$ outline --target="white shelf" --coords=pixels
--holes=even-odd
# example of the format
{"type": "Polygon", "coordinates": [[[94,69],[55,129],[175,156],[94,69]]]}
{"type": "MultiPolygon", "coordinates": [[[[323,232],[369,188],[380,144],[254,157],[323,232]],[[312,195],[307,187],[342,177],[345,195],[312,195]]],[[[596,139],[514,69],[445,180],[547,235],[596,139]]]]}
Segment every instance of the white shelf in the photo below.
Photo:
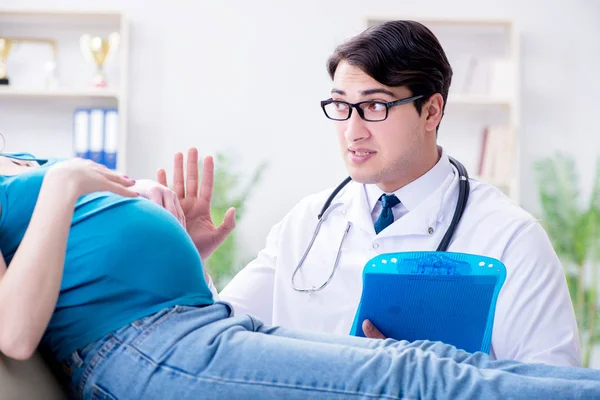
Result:
{"type": "Polygon", "coordinates": [[[96,24],[105,22],[108,23],[122,20],[123,16],[120,12],[114,11],[99,11],[77,10],[34,10],[4,9],[0,8],[0,21],[6,23],[29,24],[40,24],[45,25],[49,24],[56,25],[84,25],[90,23],[96,24]]]}
{"type": "Polygon", "coordinates": [[[73,144],[69,134],[72,130],[72,112],[78,108],[117,108],[119,119],[119,134],[117,150],[117,171],[127,171],[128,83],[129,23],[126,15],[118,10],[92,10],[79,8],[67,9],[25,9],[0,7],[0,33],[4,36],[42,38],[52,39],[56,43],[59,80],[57,89],[48,89],[38,80],[26,87],[18,84],[27,81],[25,75],[40,72],[30,65],[40,65],[45,59],[43,55],[38,57],[32,50],[20,53],[19,63],[11,65],[11,55],[8,62],[9,78],[13,67],[12,86],[0,86],[1,110],[7,113],[1,119],[3,131],[14,132],[14,143],[19,143],[25,151],[30,143],[33,148],[43,141],[35,138],[46,138],[56,134],[55,139],[43,150],[60,154],[70,154],[73,144]],[[87,33],[104,38],[114,32],[118,32],[121,38],[117,56],[111,63],[112,69],[107,78],[112,86],[104,88],[96,88],[86,85],[91,77],[83,69],[93,69],[82,57],[79,45],[80,35],[87,33]],[[18,64],[29,66],[21,70],[21,75],[17,72],[18,64]],[[45,107],[56,103],[60,107],[45,107]],[[29,118],[33,113],[37,118],[29,118]]]}
{"type": "Polygon", "coordinates": [[[118,101],[121,96],[118,90],[112,89],[96,89],[92,88],[79,90],[73,89],[17,89],[9,87],[0,87],[0,98],[9,97],[44,98],[54,99],[61,98],[71,98],[75,99],[84,98],[111,98],[118,101]]]}
{"type": "Polygon", "coordinates": [[[122,12],[115,10],[100,10],[96,11],[90,10],[54,9],[22,9],[0,8],[0,14],[12,17],[17,16],[42,17],[101,17],[122,18],[122,12]]]}

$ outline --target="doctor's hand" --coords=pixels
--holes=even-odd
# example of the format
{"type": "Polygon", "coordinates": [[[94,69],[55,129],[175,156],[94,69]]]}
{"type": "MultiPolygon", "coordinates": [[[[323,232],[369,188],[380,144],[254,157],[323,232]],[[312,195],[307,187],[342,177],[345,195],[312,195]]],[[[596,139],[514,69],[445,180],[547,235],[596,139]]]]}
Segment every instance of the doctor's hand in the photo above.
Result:
{"type": "MultiPolygon", "coordinates": [[[[200,254],[202,260],[206,260],[226,238],[235,227],[235,209],[231,208],[227,210],[222,223],[218,226],[213,223],[210,212],[210,208],[214,183],[214,162],[212,157],[205,157],[203,163],[203,175],[200,190],[199,185],[198,150],[194,148],[189,148],[187,158],[187,168],[184,181],[184,157],[182,153],[176,153],[174,157],[173,189],[178,199],[185,217],[187,230],[200,254]]],[[[160,169],[157,173],[158,182],[167,187],[167,179],[165,169],[160,169]]]]}
{"type": "Polygon", "coordinates": [[[386,337],[368,320],[364,320],[362,324],[362,328],[364,333],[367,338],[378,339],[386,339],[386,337]]]}

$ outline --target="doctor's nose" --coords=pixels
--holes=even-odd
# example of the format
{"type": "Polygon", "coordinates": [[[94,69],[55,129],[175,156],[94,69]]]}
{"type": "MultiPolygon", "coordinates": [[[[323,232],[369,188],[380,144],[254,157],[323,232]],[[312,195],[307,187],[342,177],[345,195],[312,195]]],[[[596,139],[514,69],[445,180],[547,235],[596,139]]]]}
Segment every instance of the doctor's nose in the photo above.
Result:
{"type": "Polygon", "coordinates": [[[345,137],[348,142],[351,143],[366,139],[370,136],[369,130],[367,129],[366,122],[359,117],[358,112],[353,112],[349,119],[346,122],[344,134],[345,137]]]}

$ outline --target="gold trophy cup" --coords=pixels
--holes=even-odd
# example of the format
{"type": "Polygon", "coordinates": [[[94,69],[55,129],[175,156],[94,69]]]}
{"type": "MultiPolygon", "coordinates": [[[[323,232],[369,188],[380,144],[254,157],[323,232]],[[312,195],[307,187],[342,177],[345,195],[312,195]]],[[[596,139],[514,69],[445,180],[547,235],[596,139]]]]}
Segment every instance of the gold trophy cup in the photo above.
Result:
{"type": "Polygon", "coordinates": [[[92,85],[96,87],[106,87],[107,83],[104,70],[103,71],[104,66],[108,64],[114,56],[119,46],[120,40],[120,35],[117,33],[113,33],[106,39],[99,37],[93,37],[88,34],[82,35],[80,39],[80,48],[86,60],[96,65],[97,69],[92,79],[92,85]]]}
{"type": "Polygon", "coordinates": [[[4,38],[0,37],[0,85],[9,85],[9,80],[7,74],[7,60],[13,44],[11,40],[4,38]]]}

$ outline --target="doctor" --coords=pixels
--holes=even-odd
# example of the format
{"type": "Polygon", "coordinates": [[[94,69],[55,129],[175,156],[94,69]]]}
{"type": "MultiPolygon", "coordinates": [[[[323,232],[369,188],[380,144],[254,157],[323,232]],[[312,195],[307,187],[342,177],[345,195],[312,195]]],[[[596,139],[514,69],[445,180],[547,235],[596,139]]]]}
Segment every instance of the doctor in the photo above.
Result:
{"type": "MultiPolygon", "coordinates": [[[[450,226],[459,198],[460,178],[448,155],[436,142],[438,129],[443,115],[453,71],[438,40],[426,27],[414,21],[393,21],[369,29],[338,47],[328,61],[328,71],[333,81],[330,98],[321,103],[325,116],[333,121],[343,160],[352,179],[334,198],[323,216],[318,235],[313,236],[323,207],[333,188],[304,198],[269,232],[265,247],[251,263],[240,272],[220,294],[220,299],[232,303],[237,313],[250,313],[265,322],[290,328],[348,335],[361,295],[363,266],[371,258],[381,253],[436,250],[450,226]]],[[[507,278],[498,301],[494,324],[491,355],[495,358],[568,366],[580,366],[580,355],[577,326],[562,267],[543,228],[537,220],[515,204],[494,186],[470,178],[468,200],[462,218],[451,238],[448,251],[478,254],[500,259],[507,267],[507,278]]]]}

